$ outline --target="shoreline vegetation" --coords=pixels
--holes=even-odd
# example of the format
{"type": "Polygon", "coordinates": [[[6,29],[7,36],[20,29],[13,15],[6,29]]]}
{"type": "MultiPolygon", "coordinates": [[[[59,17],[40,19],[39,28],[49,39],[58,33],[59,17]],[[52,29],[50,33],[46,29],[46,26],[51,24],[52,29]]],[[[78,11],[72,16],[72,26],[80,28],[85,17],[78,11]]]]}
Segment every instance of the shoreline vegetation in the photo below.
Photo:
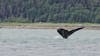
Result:
{"type": "Polygon", "coordinates": [[[95,30],[100,30],[100,24],[86,23],[0,23],[0,28],[8,28],[15,29],[13,28],[17,29],[15,28],[20,29],[55,29],[59,28],[72,29],[79,27],[80,27],[84,26],[85,28],[84,29],[92,30],[90,29],[95,30]]]}

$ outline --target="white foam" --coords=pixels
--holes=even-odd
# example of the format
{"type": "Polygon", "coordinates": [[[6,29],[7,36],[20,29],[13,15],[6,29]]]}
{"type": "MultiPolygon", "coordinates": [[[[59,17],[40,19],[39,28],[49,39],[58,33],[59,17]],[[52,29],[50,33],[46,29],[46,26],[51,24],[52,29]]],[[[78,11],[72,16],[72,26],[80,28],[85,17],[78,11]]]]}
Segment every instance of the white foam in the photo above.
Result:
{"type": "Polygon", "coordinates": [[[62,37],[58,36],[54,36],[55,39],[60,39],[62,37]]]}

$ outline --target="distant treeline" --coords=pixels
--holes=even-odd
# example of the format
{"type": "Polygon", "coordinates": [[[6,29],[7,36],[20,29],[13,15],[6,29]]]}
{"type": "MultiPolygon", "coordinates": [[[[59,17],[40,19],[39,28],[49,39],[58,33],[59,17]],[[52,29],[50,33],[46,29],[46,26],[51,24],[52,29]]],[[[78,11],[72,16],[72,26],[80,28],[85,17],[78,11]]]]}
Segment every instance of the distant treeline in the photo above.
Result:
{"type": "Polygon", "coordinates": [[[38,22],[47,22],[62,23],[62,22],[65,23],[74,23],[78,22],[81,23],[79,22],[83,23],[87,22],[92,23],[100,23],[100,0],[0,0],[0,22],[33,22],[31,23],[38,22]]]}

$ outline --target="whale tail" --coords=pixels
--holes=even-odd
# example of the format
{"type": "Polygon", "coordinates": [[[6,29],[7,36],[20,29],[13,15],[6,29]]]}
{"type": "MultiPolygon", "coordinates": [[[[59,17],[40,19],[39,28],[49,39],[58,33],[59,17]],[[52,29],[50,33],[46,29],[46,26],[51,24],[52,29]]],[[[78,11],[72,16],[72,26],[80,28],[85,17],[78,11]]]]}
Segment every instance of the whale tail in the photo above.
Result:
{"type": "Polygon", "coordinates": [[[66,39],[75,32],[79,30],[85,28],[83,27],[79,27],[81,28],[77,28],[69,31],[62,28],[57,29],[57,31],[62,37],[66,39]]]}

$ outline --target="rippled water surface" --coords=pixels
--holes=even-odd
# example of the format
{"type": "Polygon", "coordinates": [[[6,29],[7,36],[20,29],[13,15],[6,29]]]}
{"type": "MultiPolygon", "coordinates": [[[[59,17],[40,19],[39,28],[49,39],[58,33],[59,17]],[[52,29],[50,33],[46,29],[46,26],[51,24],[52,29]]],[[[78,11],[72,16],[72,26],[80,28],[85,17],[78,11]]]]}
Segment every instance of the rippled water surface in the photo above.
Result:
{"type": "Polygon", "coordinates": [[[0,56],[100,56],[100,30],[81,30],[76,32],[67,39],[63,39],[56,31],[56,29],[9,29],[1,28],[0,31],[0,56]]]}

